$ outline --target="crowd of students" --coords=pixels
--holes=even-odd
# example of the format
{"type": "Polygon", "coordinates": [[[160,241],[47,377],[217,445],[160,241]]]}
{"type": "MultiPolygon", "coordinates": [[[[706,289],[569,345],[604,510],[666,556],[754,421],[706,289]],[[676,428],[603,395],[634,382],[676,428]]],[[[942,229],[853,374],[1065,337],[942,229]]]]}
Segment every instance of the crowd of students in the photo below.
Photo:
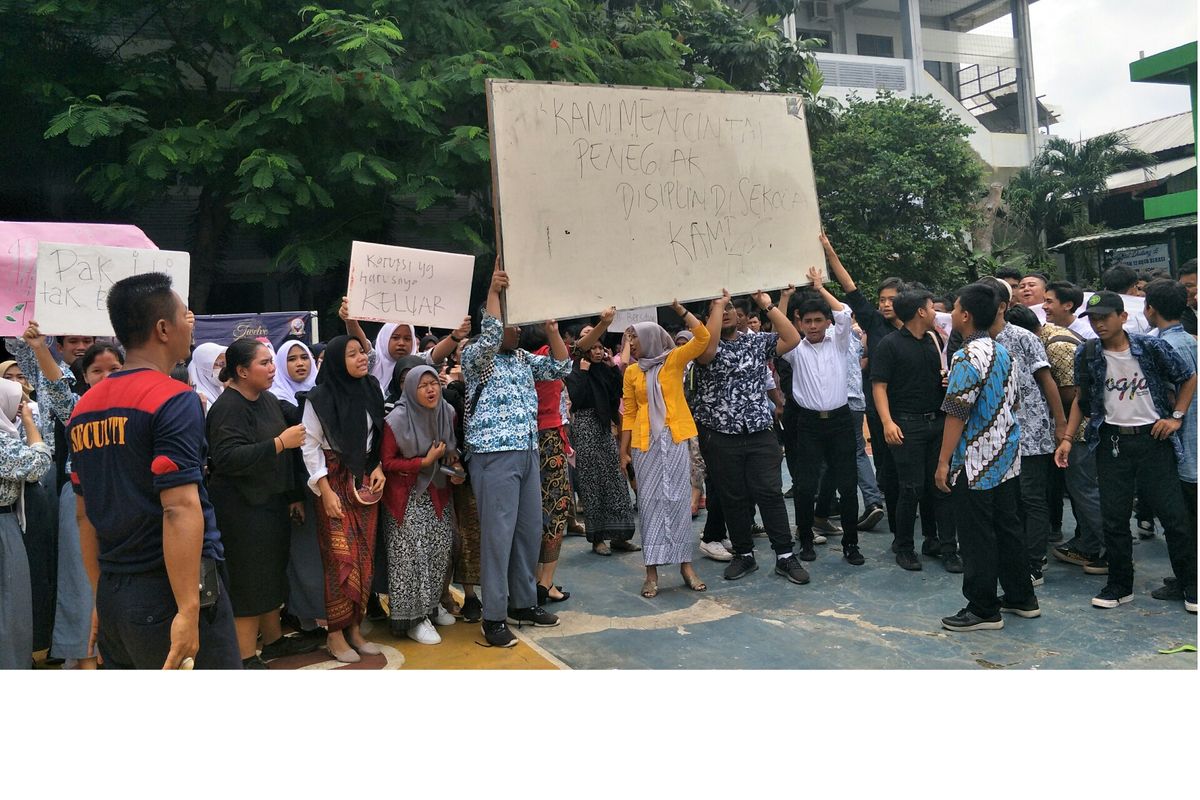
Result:
{"type": "Polygon", "coordinates": [[[89,668],[265,668],[270,660],[324,648],[348,664],[381,651],[361,630],[366,618],[386,619],[393,633],[432,646],[456,619],[480,623],[485,644],[515,645],[510,626],[557,626],[549,606],[572,596],[554,577],[564,535],[584,532],[594,555],[642,552],[642,598],[656,597],[663,567],[678,565],[683,587],[698,593],[708,588],[691,564],[695,553],[725,563],[724,579],[739,580],[758,570],[754,538],[766,537],[776,575],[804,586],[819,546],[836,537],[848,565],[865,566],[859,533],[888,525],[896,566],[914,572],[929,558],[962,577],[966,607],[940,622],[953,631],[1002,628],[1002,612],[1035,618],[1048,556],[1107,578],[1091,605],[1111,609],[1134,599],[1131,519],[1144,539],[1162,525],[1172,568],[1152,597],[1196,610],[1196,261],[1183,265],[1179,281],[1113,266],[1094,295],[1044,276],[1003,271],[944,296],[890,277],[870,302],[822,234],[821,242],[841,299],[824,287],[821,269],[808,270],[809,287],[670,309],[668,328],[649,322],[612,332],[612,307],[582,325],[504,325],[500,306],[511,277],[496,265],[484,308],[447,336],[419,339],[412,325],[386,324],[372,341],[342,305],[346,333],[320,346],[289,339],[276,348],[254,339],[192,347],[192,318],[165,275],[139,275],[115,284],[108,299],[119,346],[79,336],[58,336],[56,357],[36,323],[6,346],[14,357],[0,368],[0,668],[29,667],[44,576],[53,575],[50,658],[89,668]],[[1062,542],[1063,498],[1072,504],[1076,536],[1062,542]],[[692,520],[707,515],[697,544],[692,520]]]}

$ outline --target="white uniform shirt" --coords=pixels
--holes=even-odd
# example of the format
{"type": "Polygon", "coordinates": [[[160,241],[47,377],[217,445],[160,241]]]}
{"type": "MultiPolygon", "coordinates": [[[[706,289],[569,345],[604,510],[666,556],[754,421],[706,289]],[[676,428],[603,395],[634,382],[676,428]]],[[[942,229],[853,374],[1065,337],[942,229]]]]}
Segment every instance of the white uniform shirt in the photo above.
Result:
{"type": "Polygon", "coordinates": [[[794,400],[803,408],[814,411],[831,411],[847,405],[848,401],[847,374],[850,339],[853,335],[851,313],[845,306],[842,310],[833,312],[834,324],[828,329],[824,340],[814,345],[805,338],[801,339],[800,344],[784,356],[792,366],[792,390],[794,400]]]}

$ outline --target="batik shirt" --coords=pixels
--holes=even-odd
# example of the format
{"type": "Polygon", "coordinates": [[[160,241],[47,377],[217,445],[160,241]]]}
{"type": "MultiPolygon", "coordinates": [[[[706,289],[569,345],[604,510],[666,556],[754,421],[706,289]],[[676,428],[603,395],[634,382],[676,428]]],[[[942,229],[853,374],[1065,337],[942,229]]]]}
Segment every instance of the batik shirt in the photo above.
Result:
{"type": "Polygon", "coordinates": [[[52,455],[49,447],[43,443],[27,445],[16,437],[0,434],[0,506],[10,506],[15,504],[21,496],[23,482],[38,482],[50,467],[52,460],[52,455]]]}
{"type": "MultiPolygon", "coordinates": [[[[1191,402],[1178,435],[1182,449],[1182,455],[1178,460],[1178,469],[1180,480],[1192,483],[1197,483],[1197,399],[1194,393],[1191,402]]],[[[1197,365],[1197,340],[1189,335],[1180,323],[1158,333],[1159,337],[1170,344],[1175,352],[1194,373],[1197,365]]]]}
{"type": "Polygon", "coordinates": [[[847,357],[848,366],[847,373],[847,386],[848,404],[851,411],[865,412],[866,408],[865,402],[861,361],[863,350],[859,337],[852,329],[847,357]]]}
{"type": "Polygon", "coordinates": [[[1052,454],[1056,446],[1052,417],[1046,399],[1034,374],[1037,370],[1050,367],[1044,347],[1036,334],[1012,324],[1006,324],[994,340],[1007,349],[1012,361],[1012,369],[1017,379],[1020,401],[1018,415],[1021,430],[1020,443],[1020,456],[1032,456],[1052,454]]]}
{"type": "MultiPolygon", "coordinates": [[[[1166,339],[1135,334],[1128,334],[1130,354],[1138,361],[1156,410],[1161,418],[1170,418],[1174,407],[1168,400],[1168,394],[1193,375],[1195,371],[1166,339]]],[[[1101,345],[1097,343],[1089,360],[1086,345],[1078,348],[1075,359],[1075,376],[1079,391],[1078,400],[1083,415],[1089,416],[1084,439],[1093,450],[1100,441],[1099,429],[1106,419],[1104,390],[1107,374],[1107,362],[1101,345]]],[[[1178,458],[1181,462],[1185,455],[1179,431],[1171,437],[1178,458]]]]}
{"type": "Polygon", "coordinates": [[[746,434],[772,429],[774,424],[773,405],[767,395],[763,376],[776,352],[779,334],[747,331],[730,340],[721,339],[714,360],[706,365],[696,364],[698,380],[693,407],[694,422],[711,430],[726,434],[746,434]]]}
{"type": "Polygon", "coordinates": [[[5,345],[32,386],[37,392],[39,413],[35,422],[44,442],[53,454],[56,448],[55,421],[65,425],[70,416],[76,397],[73,393],[75,379],[71,368],[60,358],[58,364],[63,377],[58,381],[50,382],[42,375],[36,353],[23,338],[5,337],[5,345]]]}
{"type": "Polygon", "coordinates": [[[571,360],[535,355],[519,349],[510,353],[499,353],[504,328],[499,319],[485,313],[481,325],[481,335],[464,350],[462,360],[463,375],[466,385],[467,409],[479,391],[473,414],[468,414],[465,421],[466,446],[469,453],[487,453],[536,449],[538,426],[535,381],[561,379],[571,372],[571,360]],[[485,379],[480,393],[481,377],[485,379]],[[491,374],[487,375],[489,362],[491,374]]]}
{"type": "Polygon", "coordinates": [[[965,427],[952,455],[948,480],[953,483],[960,470],[964,470],[971,490],[990,490],[1020,474],[1019,454],[1021,431],[1016,412],[1019,402],[1017,380],[1013,372],[1012,359],[1005,347],[981,332],[966,340],[950,364],[946,397],[942,407],[942,411],[965,421],[965,427]]]}

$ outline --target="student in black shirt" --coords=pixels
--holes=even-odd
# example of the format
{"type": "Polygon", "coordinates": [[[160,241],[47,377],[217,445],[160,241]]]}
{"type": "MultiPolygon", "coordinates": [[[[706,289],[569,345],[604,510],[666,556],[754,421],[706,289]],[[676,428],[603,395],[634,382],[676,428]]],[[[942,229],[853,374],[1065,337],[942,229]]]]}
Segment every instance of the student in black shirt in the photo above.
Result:
{"type": "Polygon", "coordinates": [[[844,302],[851,308],[860,327],[867,335],[867,366],[864,370],[864,390],[866,405],[866,414],[879,486],[884,495],[890,530],[896,532],[896,512],[899,493],[899,479],[890,449],[886,446],[882,423],[876,410],[868,378],[871,362],[881,342],[889,335],[902,326],[893,309],[893,302],[903,285],[903,280],[895,277],[886,278],[880,283],[877,307],[872,305],[858,288],[838,257],[823,231],[819,237],[833,276],[840,284],[844,293],[844,302]]]}
{"type": "Polygon", "coordinates": [[[932,477],[937,465],[944,424],[944,413],[940,410],[945,398],[944,377],[946,373],[935,323],[935,314],[931,292],[921,289],[907,289],[894,298],[893,307],[903,326],[880,342],[870,363],[874,399],[887,447],[892,454],[900,485],[896,514],[896,563],[906,570],[921,570],[921,563],[914,550],[914,531],[918,504],[933,510],[933,514],[922,514],[924,539],[922,554],[940,556],[947,571],[962,572],[962,562],[958,555],[949,496],[934,489],[932,477]]]}

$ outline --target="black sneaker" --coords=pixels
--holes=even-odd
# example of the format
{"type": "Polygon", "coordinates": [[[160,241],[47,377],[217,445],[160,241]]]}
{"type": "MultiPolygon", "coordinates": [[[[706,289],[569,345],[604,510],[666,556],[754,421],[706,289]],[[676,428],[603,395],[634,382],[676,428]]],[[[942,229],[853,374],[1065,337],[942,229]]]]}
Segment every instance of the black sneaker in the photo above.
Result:
{"type": "Polygon", "coordinates": [[[962,573],[964,568],[961,556],[957,553],[950,553],[942,556],[942,561],[944,569],[949,573],[958,574],[962,573]]]}
{"type": "Polygon", "coordinates": [[[933,557],[940,557],[941,553],[941,546],[938,540],[929,538],[925,538],[922,543],[921,550],[922,555],[933,557]]]}
{"type": "Polygon", "coordinates": [[[1061,545],[1053,548],[1052,553],[1056,559],[1064,563],[1070,564],[1075,566],[1084,567],[1087,562],[1097,560],[1097,555],[1083,552],[1070,545],[1061,545]]]}
{"type": "Polygon", "coordinates": [[[1035,587],[1040,586],[1044,584],[1044,574],[1040,565],[1031,565],[1030,572],[1031,584],[1035,587]]]}
{"type": "Polygon", "coordinates": [[[1087,561],[1083,566],[1084,573],[1095,575],[1107,575],[1109,571],[1107,556],[1102,556],[1087,561]]]}
{"type": "Polygon", "coordinates": [[[270,669],[266,662],[257,655],[242,660],[242,670],[263,670],[270,669]]]}
{"type": "Polygon", "coordinates": [[[734,555],[733,559],[729,563],[723,573],[724,580],[736,580],[745,576],[757,570],[758,566],[753,555],[734,555]]]}
{"type": "Polygon", "coordinates": [[[1190,613],[1195,614],[1197,613],[1197,602],[1196,589],[1183,589],[1183,597],[1185,610],[1190,613]]]}
{"type": "Polygon", "coordinates": [[[1184,593],[1182,588],[1174,578],[1164,579],[1164,585],[1151,592],[1151,597],[1158,600],[1174,602],[1181,602],[1184,598],[1184,593]]]}
{"type": "Polygon", "coordinates": [[[298,636],[283,636],[271,643],[263,646],[261,650],[261,660],[268,661],[289,656],[299,655],[313,652],[321,646],[321,642],[311,637],[298,636]]]}
{"type": "Polygon", "coordinates": [[[544,610],[540,605],[529,608],[508,610],[506,623],[520,627],[527,624],[536,627],[556,627],[559,623],[559,618],[554,614],[544,610]]]}
{"type": "Polygon", "coordinates": [[[765,537],[767,533],[764,527],[754,522],[751,526],[750,532],[752,536],[757,537],[765,537]]]}
{"type": "Polygon", "coordinates": [[[978,616],[965,607],[953,616],[942,618],[941,623],[943,628],[952,631],[996,630],[1004,628],[1003,619],[999,613],[989,618],[985,618],[978,616]]]}
{"type": "Polygon", "coordinates": [[[1002,596],[1000,600],[1000,611],[1005,612],[1012,613],[1024,618],[1035,618],[1041,616],[1040,607],[1036,598],[1032,598],[1028,601],[1021,603],[1010,602],[1007,598],[1002,596]]]}
{"type": "Polygon", "coordinates": [[[858,520],[857,527],[859,531],[871,531],[881,521],[885,514],[883,507],[877,504],[873,504],[865,509],[863,513],[858,520]]]}
{"type": "Polygon", "coordinates": [[[517,644],[517,639],[511,632],[504,621],[492,621],[484,620],[481,627],[485,639],[490,646],[505,648],[513,646],[517,644]]]}
{"type": "Polygon", "coordinates": [[[897,564],[906,570],[913,571],[918,571],[922,570],[922,565],[915,552],[911,550],[899,550],[896,554],[895,559],[897,564]]]}
{"type": "Polygon", "coordinates": [[[799,559],[806,562],[811,562],[817,560],[817,555],[814,548],[811,544],[805,546],[802,542],[800,553],[798,555],[799,559]]]}
{"type": "Polygon", "coordinates": [[[1144,540],[1154,539],[1155,533],[1155,525],[1153,520],[1139,520],[1137,523],[1138,535],[1139,539],[1144,540]]]}
{"type": "Polygon", "coordinates": [[[461,610],[462,619],[467,622],[479,622],[482,618],[482,605],[480,599],[476,596],[465,597],[461,610]]]}
{"type": "Polygon", "coordinates": [[[1133,599],[1133,595],[1131,591],[1125,591],[1108,583],[1092,600],[1092,606],[1099,608],[1116,608],[1120,605],[1130,603],[1133,599]]]}
{"type": "Polygon", "coordinates": [[[854,566],[860,566],[864,564],[865,560],[861,553],[860,548],[854,545],[843,545],[843,558],[850,564],[854,566]]]}
{"type": "Polygon", "coordinates": [[[775,574],[786,577],[790,582],[801,585],[809,583],[810,577],[795,554],[782,559],[776,559],[775,574]]]}
{"type": "Polygon", "coordinates": [[[1048,542],[1052,544],[1061,543],[1064,539],[1063,529],[1059,528],[1057,529],[1051,529],[1048,539],[1048,542]]]}

